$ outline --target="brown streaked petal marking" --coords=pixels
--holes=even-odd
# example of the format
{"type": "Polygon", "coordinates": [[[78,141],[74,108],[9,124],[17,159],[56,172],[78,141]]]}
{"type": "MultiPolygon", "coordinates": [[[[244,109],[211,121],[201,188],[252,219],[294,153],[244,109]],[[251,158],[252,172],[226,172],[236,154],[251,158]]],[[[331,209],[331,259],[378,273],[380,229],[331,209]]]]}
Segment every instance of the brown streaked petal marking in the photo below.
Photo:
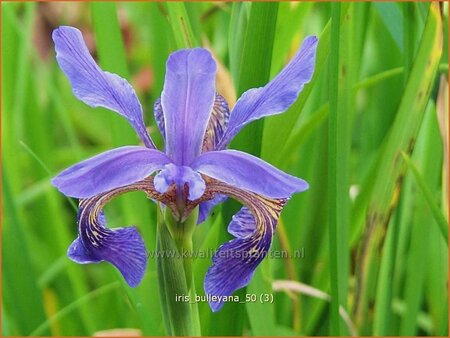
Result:
{"type": "Polygon", "coordinates": [[[228,104],[224,98],[220,94],[216,93],[216,95],[213,107],[204,137],[202,151],[203,152],[215,150],[226,129],[230,115],[229,110],[228,104]]]}
{"type": "Polygon", "coordinates": [[[206,183],[205,195],[214,195],[218,193],[226,195],[237,200],[249,209],[255,218],[256,222],[256,232],[264,232],[268,230],[266,228],[275,229],[279,216],[288,198],[271,199],[245,190],[236,188],[227,184],[204,175],[202,175],[206,183]]]}

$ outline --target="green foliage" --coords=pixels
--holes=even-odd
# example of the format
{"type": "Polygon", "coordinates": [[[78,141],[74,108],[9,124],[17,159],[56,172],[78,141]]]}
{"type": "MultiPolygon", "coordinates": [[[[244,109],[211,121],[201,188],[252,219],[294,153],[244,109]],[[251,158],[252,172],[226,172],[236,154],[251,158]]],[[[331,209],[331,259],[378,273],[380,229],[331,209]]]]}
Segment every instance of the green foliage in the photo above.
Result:
{"type": "MultiPolygon", "coordinates": [[[[90,335],[103,330],[134,328],[147,336],[180,333],[215,335],[347,335],[352,324],[359,335],[448,335],[448,156],[448,108],[448,96],[438,96],[438,91],[448,91],[445,79],[438,81],[439,75],[448,76],[447,51],[448,4],[433,3],[251,3],[247,2],[89,3],[54,3],[2,3],[2,308],[2,335],[90,335]],[[132,82],[141,101],[152,138],[161,146],[162,141],[153,120],[152,105],[161,92],[167,56],[176,49],[199,46],[209,47],[221,65],[217,84],[231,102],[249,88],[265,85],[289,61],[306,35],[314,34],[320,37],[314,77],[288,112],[247,125],[231,147],[249,151],[284,170],[307,180],[311,187],[307,192],[293,196],[283,211],[271,252],[291,255],[287,258],[268,257],[260,266],[248,287],[235,293],[243,298],[254,293],[259,301],[242,304],[226,304],[220,312],[212,313],[207,303],[177,305],[172,299],[160,301],[160,295],[172,297],[177,287],[185,291],[188,284],[163,281],[158,289],[158,269],[166,269],[150,258],[145,279],[136,289],[129,288],[115,269],[108,264],[78,265],[65,258],[66,250],[76,235],[76,201],[68,200],[52,187],[49,178],[73,163],[116,146],[137,144],[138,138],[120,115],[101,109],[93,109],[76,100],[56,62],[50,37],[52,29],[61,24],[81,27],[95,58],[104,69],[119,74],[132,82]],[[162,310],[176,317],[185,310],[201,320],[190,327],[171,327],[163,322],[162,310]],[[294,280],[313,288],[288,291],[271,288],[276,280],[294,280]],[[273,297],[273,302],[259,302],[264,293],[273,297]]],[[[155,205],[138,192],[112,200],[106,209],[110,227],[138,225],[149,251],[166,244],[167,236],[157,236],[157,215],[155,205]]],[[[229,200],[204,223],[195,229],[193,251],[209,253],[231,238],[225,228],[238,206],[229,200]]],[[[195,257],[192,263],[195,292],[202,297],[204,276],[211,263],[211,255],[195,257]]]]}

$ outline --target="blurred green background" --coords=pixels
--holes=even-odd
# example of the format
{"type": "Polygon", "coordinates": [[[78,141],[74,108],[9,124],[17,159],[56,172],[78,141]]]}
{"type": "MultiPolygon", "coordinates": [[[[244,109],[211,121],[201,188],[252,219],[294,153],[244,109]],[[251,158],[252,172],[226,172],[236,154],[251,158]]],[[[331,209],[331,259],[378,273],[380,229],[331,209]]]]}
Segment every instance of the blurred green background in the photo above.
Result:
{"type": "MultiPolygon", "coordinates": [[[[78,265],[65,258],[67,247],[76,236],[76,201],[69,201],[50,185],[50,178],[69,165],[116,146],[138,144],[136,134],[121,116],[102,109],[93,109],[74,99],[68,82],[56,64],[50,32],[59,25],[72,25],[82,30],[91,52],[105,70],[120,74],[132,83],[140,98],[152,138],[161,146],[161,138],[154,123],[152,105],[161,93],[167,56],[174,50],[192,45],[209,47],[220,65],[216,87],[232,106],[242,91],[267,83],[293,55],[306,35],[315,34],[320,39],[314,78],[287,113],[259,121],[245,128],[231,147],[252,152],[280,168],[309,181],[309,191],[293,196],[283,212],[272,247],[284,255],[264,260],[250,285],[237,294],[274,294],[274,303],[226,304],[219,313],[212,313],[206,303],[199,303],[202,335],[448,335],[448,4],[412,3],[194,3],[2,3],[2,335],[95,335],[107,330],[109,335],[164,335],[158,292],[155,261],[151,259],[143,283],[134,290],[126,286],[118,272],[110,264],[78,265]]],[[[149,250],[155,250],[155,207],[143,194],[133,193],[113,200],[106,209],[110,227],[137,224],[149,250]]],[[[195,249],[214,249],[230,238],[225,229],[237,205],[227,201],[195,232],[195,249]]],[[[197,294],[203,295],[203,279],[211,258],[194,261],[197,294]]]]}

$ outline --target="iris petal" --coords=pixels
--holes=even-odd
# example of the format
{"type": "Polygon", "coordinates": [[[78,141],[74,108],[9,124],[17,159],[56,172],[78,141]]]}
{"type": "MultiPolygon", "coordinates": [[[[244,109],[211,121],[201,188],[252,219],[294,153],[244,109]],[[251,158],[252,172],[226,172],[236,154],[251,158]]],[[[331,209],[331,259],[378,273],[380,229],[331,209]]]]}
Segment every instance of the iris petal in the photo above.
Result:
{"type": "Polygon", "coordinates": [[[115,74],[103,71],[99,68],[90,54],[86,46],[81,33],[78,29],[66,26],[62,26],[53,31],[52,37],[55,43],[56,57],[59,65],[71,83],[74,95],[80,100],[93,107],[103,107],[116,112],[125,117],[134,128],[141,139],[148,148],[155,148],[155,147],[146,130],[143,118],[142,108],[136,95],[132,87],[126,80],[115,74]]]}
{"type": "Polygon", "coordinates": [[[204,286],[206,294],[210,296],[209,304],[213,312],[219,311],[224,304],[220,297],[225,297],[230,296],[237,290],[248,285],[252,278],[257,267],[266,255],[272,241],[268,236],[259,241],[256,237],[248,238],[238,238],[230,241],[220,246],[213,258],[213,264],[206,273],[204,286]]]}
{"type": "Polygon", "coordinates": [[[206,129],[215,98],[215,83],[216,65],[209,52],[204,49],[197,48],[180,50],[171,54],[167,62],[164,87],[161,98],[161,102],[164,114],[164,119],[166,139],[166,151],[176,165],[189,165],[196,156],[200,154],[206,129]]]}
{"type": "Polygon", "coordinates": [[[220,94],[216,94],[216,96],[211,114],[206,131],[203,142],[202,152],[215,150],[221,139],[227,127],[229,118],[229,109],[228,104],[224,98],[220,94]]]}
{"type": "MultiPolygon", "coordinates": [[[[203,141],[202,152],[214,150],[225,132],[229,116],[229,111],[228,104],[224,98],[220,94],[216,93],[215,99],[206,130],[203,141]]],[[[161,103],[161,99],[159,97],[154,104],[154,117],[158,128],[164,140],[165,140],[165,127],[164,114],[161,103]]]]}
{"type": "Polygon", "coordinates": [[[230,296],[235,291],[247,285],[252,279],[255,269],[268,253],[279,216],[287,199],[271,199],[233,187],[213,179],[205,177],[207,184],[207,192],[216,191],[236,199],[243,203],[247,209],[241,210],[233,220],[229,230],[238,237],[219,247],[213,258],[213,263],[206,273],[204,285],[205,292],[209,296],[209,304],[214,312],[220,310],[223,305],[223,297],[230,296]],[[253,218],[248,216],[250,211],[253,218]]]}
{"type": "MultiPolygon", "coordinates": [[[[174,188],[164,194],[157,192],[153,183],[154,178],[150,176],[143,180],[126,186],[114,189],[87,199],[80,200],[78,216],[78,223],[79,231],[77,239],[71,244],[68,250],[68,257],[74,261],[81,264],[95,263],[106,261],[114,265],[122,274],[129,285],[133,287],[138,285],[144,275],[147,262],[147,255],[142,237],[135,227],[111,229],[106,227],[106,221],[102,209],[111,199],[121,194],[133,191],[144,191],[148,198],[161,202],[175,214],[178,212],[175,200],[175,193],[174,188]]],[[[187,216],[197,204],[191,202],[185,210],[186,214],[177,215],[181,218],[187,216]]]]}
{"type": "Polygon", "coordinates": [[[79,198],[88,198],[100,193],[136,182],[143,179],[148,176],[156,170],[161,169],[165,164],[170,163],[170,159],[160,151],[137,146],[127,146],[108,151],[81,162],[67,169],[62,172],[52,180],[52,184],[67,196],[79,198]]]}
{"type": "Polygon", "coordinates": [[[106,220],[101,209],[99,209],[97,203],[103,198],[107,198],[107,194],[90,199],[81,200],[78,214],[79,234],[77,238],[70,246],[68,250],[68,257],[74,261],[81,264],[96,263],[106,261],[114,265],[121,273],[128,284],[132,287],[136,287],[140,282],[144,275],[147,263],[147,254],[144,242],[141,236],[135,227],[119,228],[113,230],[106,227],[106,220]]]}
{"type": "Polygon", "coordinates": [[[204,153],[198,157],[192,165],[192,168],[206,175],[226,183],[240,189],[248,190],[261,195],[272,198],[283,198],[288,197],[295,192],[300,192],[308,189],[308,184],[303,180],[287,174],[258,158],[240,151],[232,150],[223,150],[221,151],[213,151],[204,153]]]}
{"type": "Polygon", "coordinates": [[[244,238],[250,236],[256,229],[256,222],[255,218],[251,212],[247,207],[242,207],[238,213],[233,216],[231,221],[228,226],[228,232],[234,236],[240,238],[244,238]]]}
{"type": "Polygon", "coordinates": [[[225,149],[237,133],[247,124],[262,117],[271,115],[280,114],[286,110],[294,103],[305,84],[311,80],[314,70],[316,49],[318,39],[314,36],[310,36],[305,39],[296,55],[282,71],[271,81],[265,87],[251,89],[244,93],[239,99],[231,112],[227,129],[217,148],[218,150],[225,149]]]}
{"type": "Polygon", "coordinates": [[[164,115],[161,103],[161,98],[158,98],[155,102],[153,107],[154,109],[154,116],[156,124],[165,142],[165,138],[166,140],[164,121],[164,115]]]}

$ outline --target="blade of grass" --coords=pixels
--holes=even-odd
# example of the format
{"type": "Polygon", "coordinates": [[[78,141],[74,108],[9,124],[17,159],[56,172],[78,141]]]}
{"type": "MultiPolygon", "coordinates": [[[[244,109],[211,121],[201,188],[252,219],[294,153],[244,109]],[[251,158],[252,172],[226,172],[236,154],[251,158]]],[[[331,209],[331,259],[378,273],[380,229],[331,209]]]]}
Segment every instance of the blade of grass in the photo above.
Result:
{"type": "Polygon", "coordinates": [[[295,3],[291,2],[280,2],[279,6],[276,33],[276,37],[274,41],[273,56],[271,71],[271,77],[274,77],[281,69],[286,62],[286,58],[293,48],[295,52],[297,46],[293,46],[294,38],[301,30],[301,25],[304,24],[305,18],[309,15],[314,4],[313,2],[299,2],[295,3]]]}
{"type": "MultiPolygon", "coordinates": [[[[36,161],[48,174],[50,177],[53,176],[50,170],[47,166],[32,149],[22,141],[19,141],[19,143],[36,161]]],[[[77,210],[77,206],[74,202],[70,197],[66,197],[67,200],[75,211],[77,210]]],[[[50,180],[48,176],[45,180],[48,185],[50,180]]]]}
{"type": "MultiPolygon", "coordinates": [[[[59,223],[61,219],[63,219],[60,205],[58,205],[58,201],[54,190],[49,190],[42,201],[45,202],[45,208],[47,208],[48,213],[56,217],[52,218],[49,216],[44,216],[44,219],[47,219],[54,238],[59,245],[58,250],[63,253],[66,249],[65,244],[70,242],[70,236],[66,227],[61,227],[59,223]]],[[[70,281],[69,285],[73,288],[74,295],[80,297],[86,293],[87,289],[82,277],[78,275],[74,265],[69,265],[67,271],[70,281]]],[[[95,327],[96,325],[93,317],[89,316],[89,309],[83,308],[79,310],[82,322],[88,332],[94,332],[95,327]]],[[[41,158],[32,150],[21,141],[22,146],[26,149],[45,171],[49,171],[49,170],[41,158]]],[[[76,211],[77,207],[69,197],[65,197],[76,211]]]]}
{"type": "Polygon", "coordinates": [[[404,71],[403,67],[395,67],[397,68],[390,69],[376,74],[358,82],[354,87],[355,91],[372,86],[376,85],[381,82],[391,77],[399,75],[403,73],[404,71]]]}
{"type": "Polygon", "coordinates": [[[318,127],[328,118],[329,110],[329,106],[327,102],[320,107],[307,118],[306,117],[304,121],[297,131],[293,131],[293,132],[287,141],[283,149],[281,158],[282,158],[281,166],[284,167],[290,162],[295,155],[297,150],[310,135],[311,133],[315,132],[318,127]]]}
{"type": "Polygon", "coordinates": [[[412,173],[419,188],[422,193],[427,204],[434,218],[445,241],[448,246],[448,223],[436,202],[431,191],[430,191],[418,169],[409,156],[404,152],[402,152],[403,159],[404,159],[412,173]]]}
{"type": "Polygon", "coordinates": [[[349,128],[351,124],[353,91],[352,75],[353,75],[352,55],[353,8],[352,4],[345,12],[341,13],[341,6],[337,3],[332,3],[332,19],[330,57],[330,84],[329,145],[328,180],[329,215],[330,265],[331,305],[331,318],[330,335],[345,335],[345,331],[340,324],[339,315],[339,308],[342,304],[346,308],[349,265],[348,228],[349,219],[348,172],[348,166],[350,147],[349,128]],[[341,27],[341,17],[344,21],[341,27]]]}
{"type": "Polygon", "coordinates": [[[54,322],[61,321],[65,317],[81,306],[95,299],[119,288],[121,284],[117,281],[112,283],[105,285],[88,293],[82,297],[76,300],[60,310],[37,327],[33,331],[29,336],[37,336],[42,335],[54,322]]]}
{"type": "Polygon", "coordinates": [[[166,4],[168,13],[170,25],[172,29],[174,38],[178,49],[185,48],[191,48],[199,46],[198,41],[194,35],[192,28],[185,6],[185,2],[169,2],[166,4]]]}
{"type": "Polygon", "coordinates": [[[442,146],[444,151],[444,157],[442,171],[442,190],[441,203],[443,210],[444,214],[448,217],[448,212],[449,180],[448,174],[449,170],[449,108],[448,81],[445,76],[441,76],[438,96],[437,101],[437,108],[436,110],[438,119],[441,138],[442,142],[442,146]]]}
{"type": "Polygon", "coordinates": [[[234,81],[234,86],[239,83],[239,79],[242,59],[242,52],[245,39],[245,32],[247,31],[248,19],[251,4],[247,2],[235,2],[231,10],[230,31],[228,41],[228,50],[230,61],[230,69],[231,75],[234,81]]]}
{"type": "Polygon", "coordinates": [[[374,2],[356,2],[353,9],[354,13],[354,35],[353,33],[354,40],[353,44],[354,52],[358,57],[354,58],[355,77],[355,81],[359,78],[359,74],[361,70],[361,65],[364,61],[364,58],[362,57],[367,39],[368,41],[367,34],[370,26],[366,23],[370,20],[370,15],[373,11],[374,2]]]}
{"type": "Polygon", "coordinates": [[[339,291],[340,289],[339,285],[338,252],[338,242],[337,231],[338,225],[337,214],[337,210],[338,199],[336,169],[337,171],[337,149],[336,144],[338,128],[338,113],[336,108],[338,101],[339,52],[340,30],[340,4],[335,2],[332,6],[331,40],[330,55],[330,106],[333,107],[330,111],[329,118],[329,150],[328,175],[329,221],[329,228],[330,280],[331,290],[330,335],[340,335],[339,309],[340,303],[339,291]]]}
{"type": "MultiPolygon", "coordinates": [[[[18,69],[15,86],[14,97],[14,104],[12,107],[12,115],[15,121],[14,129],[16,133],[16,137],[19,139],[23,139],[24,135],[24,131],[25,119],[24,112],[28,91],[22,89],[26,86],[27,77],[26,75],[30,70],[30,63],[28,62],[28,58],[32,45],[30,39],[22,39],[23,43],[21,44],[17,54],[19,58],[18,65],[18,69]]],[[[35,13],[34,9],[36,5],[33,3],[28,3],[25,7],[25,27],[23,28],[29,37],[32,28],[33,20],[35,13]]]]}
{"type": "Polygon", "coordinates": [[[414,146],[414,142],[423,117],[425,106],[430,94],[431,88],[434,81],[442,49],[442,27],[438,5],[432,3],[418,51],[413,64],[406,88],[393,125],[388,136],[385,140],[379,159],[381,160],[375,177],[373,181],[374,185],[366,214],[366,225],[365,238],[360,245],[360,249],[357,265],[357,282],[354,311],[357,324],[361,323],[366,312],[368,299],[366,298],[368,277],[368,272],[370,268],[370,263],[373,259],[373,254],[377,252],[375,248],[379,247],[383,240],[385,229],[393,209],[397,203],[398,195],[405,169],[404,163],[401,159],[400,151],[411,152],[414,146]]]}
{"type": "Polygon", "coordinates": [[[415,38],[416,40],[415,32],[417,24],[415,17],[415,3],[402,3],[401,6],[402,6],[403,16],[402,15],[404,37],[403,40],[403,52],[404,60],[403,64],[405,68],[404,77],[404,82],[406,85],[408,78],[409,74],[412,64],[415,52],[416,44],[415,38]]]}
{"type": "MultiPolygon", "coordinates": [[[[206,257],[202,257],[200,256],[195,259],[193,263],[194,279],[195,284],[200,296],[204,296],[204,279],[207,271],[211,264],[209,253],[214,252],[218,247],[221,244],[220,239],[221,232],[223,231],[222,222],[222,217],[219,213],[209,228],[206,236],[199,247],[198,252],[207,253],[206,257]]],[[[221,328],[210,327],[215,323],[211,320],[215,314],[213,314],[208,304],[203,302],[198,304],[199,312],[201,320],[201,332],[205,335],[216,335],[221,328]]],[[[202,228],[205,224],[201,224],[202,228]]]]}
{"type": "MultiPolygon", "coordinates": [[[[273,280],[273,290],[276,291],[294,291],[294,292],[318,299],[324,300],[330,302],[332,297],[328,294],[318,289],[302,283],[290,280],[273,280]]],[[[348,313],[342,305],[339,309],[339,314],[341,318],[347,326],[348,330],[352,336],[356,336],[357,333],[351,320],[348,313]]]]}
{"type": "MultiPolygon", "coordinates": [[[[2,273],[3,277],[2,284],[4,306],[6,311],[14,321],[16,325],[17,333],[21,335],[27,335],[41,322],[45,320],[44,310],[42,306],[42,299],[37,284],[37,277],[35,273],[30,254],[30,249],[27,245],[26,236],[24,232],[23,223],[14,202],[14,198],[11,191],[8,176],[9,171],[2,165],[3,208],[4,210],[2,221],[3,225],[2,234],[2,273]]],[[[42,333],[49,333],[45,329],[42,333]]]]}
{"type": "Polygon", "coordinates": [[[432,244],[427,247],[428,259],[428,263],[426,267],[425,278],[425,304],[424,306],[430,314],[433,325],[433,330],[430,335],[446,336],[448,329],[448,287],[447,283],[448,279],[448,247],[442,238],[442,235],[437,227],[430,227],[429,242],[432,244]]]}
{"type": "MultiPolygon", "coordinates": [[[[151,46],[155,46],[152,50],[152,60],[151,64],[154,75],[154,84],[151,94],[151,101],[148,105],[149,107],[153,107],[154,102],[161,94],[164,82],[165,68],[166,61],[168,57],[170,49],[170,35],[172,34],[168,23],[162,12],[163,7],[161,3],[156,3],[152,2],[147,4],[148,8],[147,12],[151,19],[150,22],[150,36],[151,46]]],[[[162,145],[159,147],[161,150],[163,143],[162,136],[157,132],[152,134],[152,138],[157,145],[162,145]]],[[[152,120],[152,125],[156,126],[153,115],[149,112],[150,117],[147,118],[152,120]]]]}
{"type": "MultiPolygon", "coordinates": [[[[423,191],[419,190],[416,194],[416,208],[414,208],[412,221],[409,225],[411,232],[408,254],[405,260],[406,261],[405,280],[403,288],[403,299],[405,300],[406,310],[401,320],[400,329],[399,333],[402,335],[413,335],[418,334],[417,319],[421,309],[424,298],[424,286],[426,270],[430,260],[435,260],[426,249],[430,246],[435,244],[430,242],[430,227],[436,227],[436,225],[430,224],[430,209],[426,205],[426,197],[423,191]]],[[[414,162],[420,163],[421,169],[424,175],[423,179],[412,160],[403,151],[402,154],[412,174],[417,182],[417,174],[419,174],[424,187],[436,187],[438,182],[442,150],[439,147],[440,140],[437,136],[437,130],[438,128],[433,104],[430,104],[427,109],[413,154],[414,162]]],[[[412,180],[408,176],[407,179],[412,180]]]]}
{"type": "Polygon", "coordinates": [[[240,71],[242,59],[243,46],[245,41],[246,32],[248,23],[248,18],[251,4],[247,2],[235,2],[232,6],[232,11],[230,21],[229,42],[228,40],[229,50],[229,67],[234,83],[235,88],[239,82],[240,71]]]}
{"type": "MultiPolygon", "coordinates": [[[[284,222],[281,216],[278,221],[277,229],[278,239],[280,243],[280,249],[287,253],[291,256],[293,253],[284,222]]],[[[292,309],[290,309],[292,313],[292,326],[295,332],[300,333],[301,327],[301,316],[300,299],[296,295],[291,297],[292,305],[292,309]]],[[[296,270],[293,259],[289,256],[284,263],[284,268],[286,271],[286,275],[288,279],[294,281],[298,280],[298,276],[296,270]]],[[[273,277],[276,278],[276,276],[273,277]]]]}
{"type": "MultiPolygon", "coordinates": [[[[428,335],[432,335],[433,329],[433,324],[431,319],[428,314],[424,312],[420,312],[417,317],[416,322],[417,320],[417,326],[422,330],[428,335]]],[[[394,299],[392,307],[393,307],[393,311],[396,315],[400,316],[403,316],[407,310],[407,307],[405,303],[398,299],[394,299]]],[[[445,337],[445,334],[441,335],[445,337]]]]}
{"type": "MultiPolygon", "coordinates": [[[[327,123],[322,123],[317,130],[298,152],[302,154],[302,167],[307,167],[307,171],[299,176],[304,178],[311,184],[307,194],[296,196],[289,202],[284,213],[286,226],[292,226],[288,229],[293,248],[304,248],[308,259],[303,259],[296,264],[300,280],[321,289],[329,289],[329,258],[327,213],[323,211],[328,209],[328,199],[324,198],[327,193],[328,130],[327,123]],[[308,148],[313,150],[309,158],[305,158],[309,153],[308,148]],[[295,204],[295,198],[300,202],[295,204]]],[[[324,321],[324,317],[328,318],[328,307],[323,303],[301,297],[302,313],[308,314],[302,317],[302,335],[328,334],[329,321],[324,321]]],[[[328,84],[326,78],[323,84],[328,84]]],[[[318,91],[324,93],[325,89],[318,91]]]]}
{"type": "Polygon", "coordinates": [[[266,261],[262,262],[260,267],[256,271],[251,282],[247,288],[247,293],[250,295],[257,295],[258,301],[254,302],[247,302],[246,305],[247,314],[249,319],[251,329],[253,335],[258,336],[268,335],[271,336],[277,334],[274,305],[268,302],[266,303],[260,302],[259,299],[264,295],[268,295],[272,294],[272,279],[269,259],[266,257],[266,261]],[[260,319],[264,317],[264,321],[260,319]]]}
{"type": "Polygon", "coordinates": [[[399,7],[395,2],[390,3],[386,2],[374,2],[374,5],[384,24],[385,24],[400,50],[404,49],[403,48],[403,32],[404,34],[402,23],[403,22],[401,12],[399,7]]]}
{"type": "MultiPolygon", "coordinates": [[[[391,285],[392,281],[392,277],[395,271],[395,250],[398,239],[398,228],[397,224],[390,224],[386,237],[377,286],[374,320],[374,326],[373,331],[374,335],[380,336],[392,334],[390,330],[391,322],[393,317],[392,308],[392,303],[393,291],[391,285]]],[[[392,223],[396,223],[396,219],[395,221],[392,223]]]]}

